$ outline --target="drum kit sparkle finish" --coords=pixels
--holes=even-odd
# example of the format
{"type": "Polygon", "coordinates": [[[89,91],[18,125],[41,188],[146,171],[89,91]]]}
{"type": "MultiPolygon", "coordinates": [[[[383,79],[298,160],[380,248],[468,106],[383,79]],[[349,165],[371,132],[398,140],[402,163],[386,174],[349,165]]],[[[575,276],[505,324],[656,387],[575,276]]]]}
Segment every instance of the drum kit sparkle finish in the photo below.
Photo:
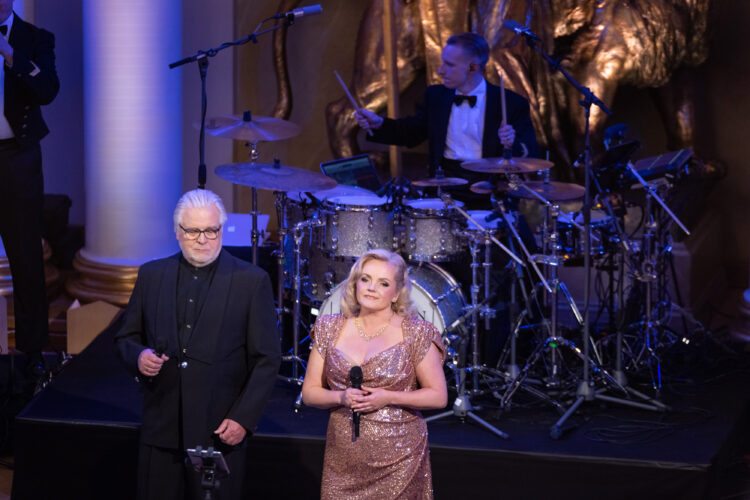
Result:
{"type": "MultiPolygon", "coordinates": [[[[274,191],[278,220],[278,322],[283,329],[284,315],[291,312],[292,348],[283,359],[291,363],[291,376],[282,379],[301,386],[306,362],[300,354],[301,303],[305,302],[322,314],[339,312],[343,285],[354,262],[366,251],[379,248],[401,253],[410,265],[411,297],[417,313],[440,329],[449,352],[446,367],[458,393],[452,410],[427,419],[432,420],[449,416],[468,417],[503,439],[508,436],[473,413],[472,397],[491,395],[507,409],[519,388],[562,411],[562,406],[552,394],[559,385],[559,361],[554,350],[546,380],[531,382],[530,369],[551,345],[568,347],[584,363],[590,363],[616,386],[618,382],[558,332],[558,293],[562,294],[580,325],[582,317],[564,284],[557,278],[557,269],[568,257],[582,255],[582,227],[578,220],[559,211],[558,203],[583,198],[584,190],[580,185],[549,181],[550,161],[525,158],[487,158],[462,163],[468,171],[486,173],[491,180],[470,185],[472,192],[488,195],[490,210],[465,210],[463,204],[441,190],[467,184],[464,179],[444,177],[439,170],[435,177],[413,181],[410,185],[437,189],[438,197],[407,199],[401,193],[382,196],[358,187],[339,185],[332,179],[311,170],[286,165],[257,163],[259,141],[288,139],[300,131],[296,125],[275,118],[251,117],[247,112],[241,117],[220,117],[208,120],[207,134],[251,142],[251,162],[222,165],[215,169],[217,175],[230,182],[253,188],[253,221],[257,217],[256,188],[274,191]],[[511,333],[495,368],[480,364],[478,325],[483,322],[487,331],[496,312],[489,305],[495,294],[490,285],[495,246],[507,254],[513,282],[511,289],[511,333]],[[514,199],[536,200],[543,205],[542,254],[531,254],[516,230],[519,216],[502,201],[514,199]],[[521,325],[540,301],[537,295],[542,294],[548,317],[541,318],[540,328],[547,336],[536,339],[538,346],[521,370],[516,361],[516,343],[521,325]],[[465,289],[443,266],[462,263],[470,255],[471,283],[465,289]],[[529,295],[523,284],[524,268],[531,283],[537,283],[529,295]],[[527,181],[522,177],[528,174],[545,174],[545,181],[527,181]],[[291,311],[283,306],[289,300],[294,304],[291,311]],[[507,180],[496,180],[501,173],[507,180]]],[[[592,222],[592,240],[598,243],[590,250],[600,255],[608,251],[604,243],[618,242],[609,217],[604,216],[592,222]]],[[[254,262],[257,257],[258,240],[254,221],[252,241],[254,262]]],[[[301,408],[301,394],[295,403],[295,411],[301,408]]]]}

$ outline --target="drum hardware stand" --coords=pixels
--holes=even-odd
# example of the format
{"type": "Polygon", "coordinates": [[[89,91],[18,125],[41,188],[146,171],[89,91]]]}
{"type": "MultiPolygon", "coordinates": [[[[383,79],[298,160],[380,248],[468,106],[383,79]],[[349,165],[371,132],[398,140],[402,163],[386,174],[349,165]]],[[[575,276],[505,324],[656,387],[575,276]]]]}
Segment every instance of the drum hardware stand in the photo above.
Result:
{"type": "MultiPolygon", "coordinates": [[[[300,269],[301,255],[300,248],[302,239],[306,229],[322,225],[324,222],[317,218],[313,218],[308,220],[297,223],[292,230],[292,234],[294,239],[294,276],[293,287],[294,293],[292,315],[292,344],[291,354],[282,356],[282,361],[288,361],[292,363],[292,373],[291,377],[286,377],[279,375],[281,379],[289,383],[295,384],[301,387],[305,377],[299,371],[300,366],[304,372],[306,368],[306,363],[299,355],[299,326],[301,318],[300,303],[301,305],[301,273],[300,269]]],[[[294,404],[295,411],[299,411],[302,405],[301,390],[294,404]]]]}
{"type": "MultiPolygon", "coordinates": [[[[465,346],[461,345],[458,365],[454,368],[457,375],[457,394],[452,409],[430,417],[425,420],[429,422],[450,416],[455,416],[462,420],[468,418],[478,423],[487,430],[504,439],[508,439],[509,435],[495,427],[474,413],[473,409],[481,409],[472,405],[471,399],[473,395],[478,395],[483,393],[478,389],[480,372],[495,371],[478,364],[478,324],[479,308],[478,297],[480,288],[478,282],[478,241],[470,235],[470,246],[472,258],[472,275],[471,298],[472,304],[467,308],[471,319],[472,332],[471,336],[472,350],[472,363],[471,367],[466,367],[466,351],[465,346]],[[471,393],[467,393],[466,386],[466,377],[467,371],[471,371],[473,384],[471,393]]],[[[485,231],[485,238],[492,238],[489,231],[485,231]]],[[[483,227],[472,220],[478,228],[483,227]]],[[[467,218],[472,219],[468,214],[464,214],[467,218]]],[[[487,306],[480,308],[486,310],[487,306]]],[[[449,199],[449,195],[444,195],[449,199]]]]}
{"type": "Polygon", "coordinates": [[[284,306],[284,291],[286,287],[286,274],[285,261],[286,257],[285,246],[285,240],[288,233],[286,218],[286,209],[288,198],[285,192],[281,191],[275,191],[275,204],[277,211],[279,249],[275,251],[277,259],[277,322],[280,334],[283,334],[283,315],[289,311],[284,306]]]}
{"type": "MultiPolygon", "coordinates": [[[[590,126],[591,107],[596,104],[607,116],[612,114],[606,105],[589,89],[583,86],[571,76],[569,72],[556,60],[544,52],[537,43],[540,38],[527,30],[521,34],[525,39],[530,48],[538,52],[548,64],[552,72],[560,72],[563,76],[583,97],[580,103],[584,110],[585,117],[584,144],[585,195],[583,207],[584,223],[584,259],[585,279],[584,284],[583,359],[583,376],[576,393],[577,398],[566,412],[551,428],[550,435],[554,440],[562,436],[562,425],[578,408],[585,401],[591,401],[598,399],[657,410],[664,410],[657,405],[647,405],[627,400],[623,400],[602,394],[603,390],[596,390],[591,375],[591,359],[589,355],[591,339],[589,317],[590,313],[591,247],[591,200],[592,152],[590,126]]],[[[615,385],[619,385],[612,379],[615,385]]]]}
{"type": "MultiPolygon", "coordinates": [[[[561,387],[560,376],[561,354],[554,348],[560,345],[575,349],[575,345],[558,335],[558,292],[562,292],[579,324],[583,323],[582,318],[565,284],[558,279],[557,270],[561,260],[558,254],[558,234],[556,228],[558,209],[557,205],[552,205],[545,199],[545,220],[544,225],[547,232],[544,237],[544,251],[550,253],[532,256],[533,260],[545,265],[549,268],[549,274],[552,291],[545,294],[544,302],[550,304],[550,321],[544,323],[548,330],[548,338],[535,349],[524,367],[518,376],[514,378],[511,384],[501,398],[501,406],[505,408],[509,407],[511,399],[519,387],[522,387],[528,376],[530,368],[540,359],[541,353],[551,346],[551,361],[552,373],[543,382],[547,388],[557,388],[561,387]]],[[[518,316],[514,337],[520,327],[524,316],[528,314],[528,307],[518,316]]],[[[562,405],[548,397],[558,410],[562,410],[562,405]]],[[[531,296],[535,296],[537,292],[536,287],[531,296]]]]}
{"type": "Polygon", "coordinates": [[[644,349],[636,359],[636,363],[640,363],[643,354],[648,353],[648,364],[654,391],[658,398],[660,394],[662,386],[660,361],[656,353],[656,345],[658,341],[658,329],[653,318],[653,311],[652,304],[654,292],[653,287],[658,278],[656,272],[658,256],[656,246],[656,240],[659,226],[653,203],[654,199],[677,225],[689,236],[690,232],[659,196],[655,188],[644,180],[630,162],[627,167],[646,191],[646,207],[647,221],[642,243],[643,261],[640,270],[636,274],[636,279],[645,285],[645,342],[644,349]]]}

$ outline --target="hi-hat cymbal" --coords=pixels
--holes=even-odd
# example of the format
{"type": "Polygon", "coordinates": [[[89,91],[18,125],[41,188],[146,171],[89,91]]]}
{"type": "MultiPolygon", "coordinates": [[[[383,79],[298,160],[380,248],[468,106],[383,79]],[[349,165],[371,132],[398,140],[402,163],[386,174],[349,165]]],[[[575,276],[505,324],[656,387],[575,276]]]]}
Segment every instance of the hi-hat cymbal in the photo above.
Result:
{"type": "MultiPolygon", "coordinates": [[[[260,116],[251,116],[250,112],[245,111],[243,116],[230,115],[211,117],[206,120],[206,133],[213,136],[254,142],[261,141],[273,141],[287,139],[299,135],[302,130],[299,126],[291,122],[277,118],[260,116]]],[[[201,124],[197,124],[198,129],[201,124]]]]}
{"type": "Polygon", "coordinates": [[[465,179],[454,177],[434,177],[430,178],[427,178],[414,181],[410,184],[420,187],[445,187],[465,185],[469,182],[465,179]]]}
{"type": "Polygon", "coordinates": [[[278,164],[248,163],[223,164],[215,168],[215,172],[218,176],[232,183],[263,189],[279,191],[307,191],[314,192],[333,188],[338,184],[335,180],[320,173],[297,167],[285,166],[278,164]]]}
{"type": "Polygon", "coordinates": [[[529,199],[538,199],[530,190],[540,195],[548,201],[568,201],[583,198],[585,194],[585,188],[577,184],[552,181],[548,183],[541,181],[529,181],[520,183],[515,189],[510,189],[509,183],[501,182],[496,186],[498,191],[504,191],[506,195],[514,197],[529,199]]]}
{"type": "Polygon", "coordinates": [[[474,172],[493,174],[510,174],[529,173],[548,169],[553,166],[552,162],[545,160],[534,158],[512,158],[508,159],[500,157],[492,157],[473,160],[468,160],[461,163],[461,167],[474,172]]]}

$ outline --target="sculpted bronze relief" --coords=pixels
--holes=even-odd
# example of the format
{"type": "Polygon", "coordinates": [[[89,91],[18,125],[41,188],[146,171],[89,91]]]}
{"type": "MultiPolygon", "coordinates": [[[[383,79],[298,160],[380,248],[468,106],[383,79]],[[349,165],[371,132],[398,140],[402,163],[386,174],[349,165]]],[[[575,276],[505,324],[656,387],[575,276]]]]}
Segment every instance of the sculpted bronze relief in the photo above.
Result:
{"type": "MultiPolygon", "coordinates": [[[[428,84],[438,83],[437,70],[443,45],[451,34],[474,30],[490,43],[491,53],[485,77],[496,85],[503,74],[506,86],[529,99],[534,124],[540,145],[552,151],[557,160],[569,164],[581,150],[584,116],[577,93],[560,75],[552,74],[543,60],[518,37],[502,27],[503,20],[512,19],[528,26],[541,38],[544,50],[562,60],[562,65],[583,84],[610,106],[620,85],[654,88],[656,106],[662,116],[670,150],[693,146],[695,129],[694,105],[688,70],[703,62],[707,56],[706,30],[709,0],[646,0],[624,2],[620,0],[395,0],[399,84],[402,91],[418,78],[425,78],[428,84]]],[[[361,21],[357,40],[351,90],[361,106],[376,112],[383,112],[386,102],[385,62],[383,52],[382,18],[383,0],[372,0],[361,21]]],[[[330,148],[337,158],[359,153],[356,141],[358,129],[349,100],[343,97],[328,104],[326,116],[330,148]]],[[[275,39],[275,62],[281,85],[275,116],[287,117],[292,101],[285,69],[283,35],[275,39]]],[[[594,141],[599,143],[607,117],[594,107],[591,122],[594,141]]],[[[280,11],[289,10],[298,2],[281,2],[280,11]]]]}

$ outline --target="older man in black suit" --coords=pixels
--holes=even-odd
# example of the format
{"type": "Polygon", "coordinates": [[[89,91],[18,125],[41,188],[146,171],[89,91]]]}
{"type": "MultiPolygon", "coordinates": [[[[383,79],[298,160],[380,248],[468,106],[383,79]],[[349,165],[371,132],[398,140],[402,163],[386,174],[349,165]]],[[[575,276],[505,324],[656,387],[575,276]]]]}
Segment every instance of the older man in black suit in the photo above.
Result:
{"type": "Polygon", "coordinates": [[[372,132],[371,141],[413,147],[429,139],[429,172],[432,176],[440,165],[446,175],[466,178],[473,182],[484,178],[461,168],[460,163],[465,160],[502,156],[505,148],[512,148],[512,155],[538,157],[539,151],[526,99],[509,90],[505,90],[507,124],[501,124],[503,115],[501,89],[485,81],[483,73],[490,54],[488,44],[482,37],[473,33],[460,33],[449,38],[442,52],[442,61],[438,73],[444,84],[428,87],[423,102],[414,115],[399,119],[384,118],[364,109],[357,110],[356,117],[361,127],[372,132]]]}
{"type": "Polygon", "coordinates": [[[40,106],[49,104],[59,92],[59,82],[55,67],[54,35],[25,22],[12,11],[13,0],[0,0],[0,56],[3,66],[0,82],[2,94],[0,118],[0,233],[10,265],[13,280],[16,347],[28,355],[27,374],[36,378],[42,375],[44,368],[41,352],[48,340],[48,314],[42,252],[43,182],[41,154],[39,142],[49,131],[42,118],[40,106]]]}
{"type": "Polygon", "coordinates": [[[245,464],[245,437],[255,429],[274,384],[280,364],[280,348],[270,278],[261,268],[235,258],[221,248],[222,227],[227,218],[221,199],[212,192],[198,189],[184,194],[175,208],[174,225],[181,252],[172,256],[147,263],[141,267],[122,327],[115,337],[121,356],[141,381],[144,393],[144,404],[140,441],[138,499],[161,499],[202,498],[199,476],[185,466],[186,448],[213,446],[224,453],[232,475],[221,481],[218,499],[237,499],[241,497],[245,464]]]}

